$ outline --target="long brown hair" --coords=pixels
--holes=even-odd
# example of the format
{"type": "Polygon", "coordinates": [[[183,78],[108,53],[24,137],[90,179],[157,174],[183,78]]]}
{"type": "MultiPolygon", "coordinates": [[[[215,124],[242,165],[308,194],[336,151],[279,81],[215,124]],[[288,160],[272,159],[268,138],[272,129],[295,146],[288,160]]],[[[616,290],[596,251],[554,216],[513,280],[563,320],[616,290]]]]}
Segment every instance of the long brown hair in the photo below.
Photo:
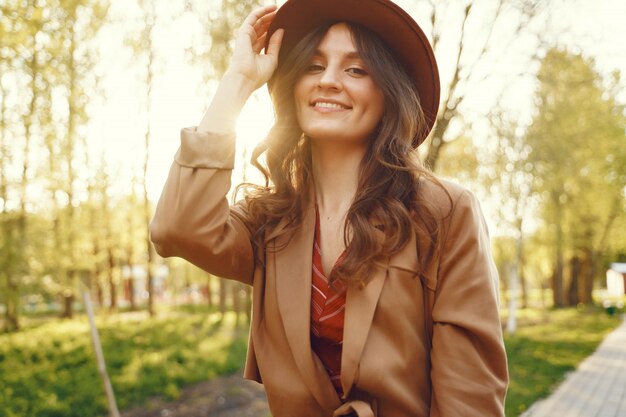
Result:
{"type": "MultiPolygon", "coordinates": [[[[401,250],[415,232],[418,240],[427,244],[428,250],[420,255],[420,268],[424,270],[435,253],[438,240],[440,218],[429,201],[421,198],[419,190],[424,181],[438,182],[421,164],[411,144],[416,136],[424,136],[426,124],[414,83],[380,38],[364,27],[348,23],[358,52],[384,95],[385,109],[380,122],[368,143],[368,149],[361,163],[357,191],[347,215],[344,236],[346,255],[333,271],[331,281],[338,279],[347,284],[362,283],[368,278],[367,271],[401,250]]],[[[250,219],[255,233],[253,240],[259,250],[267,246],[266,239],[275,238],[277,233],[268,234],[284,219],[288,221],[279,233],[290,233],[302,224],[302,214],[311,195],[312,179],[310,140],[304,135],[297,122],[293,92],[295,83],[307,67],[318,45],[332,24],[328,23],[308,34],[288,53],[271,78],[269,85],[275,111],[275,122],[266,139],[253,153],[252,163],[264,173],[266,180],[265,187],[246,184],[248,191],[246,198],[250,219]],[[265,166],[258,160],[263,153],[265,157],[265,166]]]]}

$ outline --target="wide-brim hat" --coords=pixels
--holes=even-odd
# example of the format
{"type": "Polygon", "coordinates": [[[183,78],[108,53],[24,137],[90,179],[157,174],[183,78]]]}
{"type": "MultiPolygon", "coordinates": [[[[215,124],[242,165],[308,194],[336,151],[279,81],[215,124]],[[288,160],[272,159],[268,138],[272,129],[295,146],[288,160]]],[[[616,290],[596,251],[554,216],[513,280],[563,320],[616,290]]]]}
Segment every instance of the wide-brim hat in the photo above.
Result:
{"type": "Polygon", "coordinates": [[[414,139],[413,146],[416,147],[427,137],[435,122],[439,106],[440,92],[439,74],[435,57],[431,46],[425,34],[411,16],[396,4],[388,0],[289,0],[279,8],[267,34],[266,42],[279,27],[285,29],[279,56],[279,65],[290,50],[305,36],[316,28],[327,23],[344,21],[362,25],[378,35],[386,44],[403,65],[410,77],[414,80],[426,119],[427,129],[423,135],[414,139]]]}

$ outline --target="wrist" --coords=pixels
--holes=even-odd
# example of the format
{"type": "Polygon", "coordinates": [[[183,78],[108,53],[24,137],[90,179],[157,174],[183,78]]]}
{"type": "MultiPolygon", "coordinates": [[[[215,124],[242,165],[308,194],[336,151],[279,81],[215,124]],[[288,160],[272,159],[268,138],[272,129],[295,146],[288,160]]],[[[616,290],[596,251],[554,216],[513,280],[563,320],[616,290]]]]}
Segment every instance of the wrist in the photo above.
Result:
{"type": "Polygon", "coordinates": [[[242,73],[231,69],[228,69],[223,76],[220,84],[224,84],[229,89],[234,92],[239,99],[244,103],[258,87],[257,83],[254,80],[242,73]]]}
{"type": "Polygon", "coordinates": [[[198,130],[202,131],[225,132],[232,132],[235,128],[236,121],[245,103],[255,89],[251,80],[243,75],[238,73],[226,71],[220,82],[218,88],[204,117],[198,126],[198,130]]]}

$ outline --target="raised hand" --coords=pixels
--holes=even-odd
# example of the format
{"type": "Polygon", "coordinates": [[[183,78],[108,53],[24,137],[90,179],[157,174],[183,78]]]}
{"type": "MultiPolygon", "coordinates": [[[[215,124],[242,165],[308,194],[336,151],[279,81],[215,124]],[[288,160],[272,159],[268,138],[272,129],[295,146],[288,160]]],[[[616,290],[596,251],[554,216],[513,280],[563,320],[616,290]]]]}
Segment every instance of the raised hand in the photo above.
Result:
{"type": "Polygon", "coordinates": [[[198,126],[198,131],[225,132],[230,132],[234,131],[236,120],[246,101],[253,92],[269,80],[277,66],[278,55],[284,32],[282,29],[277,30],[272,36],[265,54],[261,54],[267,35],[267,31],[276,14],[276,6],[271,5],[254,10],[247,18],[237,32],[235,49],[227,70],[222,79],[207,111],[198,126]]]}
{"type": "Polygon", "coordinates": [[[253,89],[257,89],[269,80],[277,65],[279,51],[284,31],[280,28],[272,36],[265,54],[260,54],[265,44],[268,29],[276,14],[276,5],[269,5],[255,10],[248,15],[241,26],[237,31],[235,48],[227,72],[243,76],[252,83],[253,89]]]}

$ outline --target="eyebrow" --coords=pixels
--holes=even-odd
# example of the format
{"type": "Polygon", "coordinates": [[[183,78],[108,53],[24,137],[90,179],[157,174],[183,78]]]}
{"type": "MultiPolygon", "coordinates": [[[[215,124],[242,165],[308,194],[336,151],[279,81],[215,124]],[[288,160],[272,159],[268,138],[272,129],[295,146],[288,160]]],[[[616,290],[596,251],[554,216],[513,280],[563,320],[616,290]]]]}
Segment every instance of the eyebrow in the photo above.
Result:
{"type": "MultiPolygon", "coordinates": [[[[362,58],[358,52],[359,51],[350,51],[343,54],[343,58],[346,59],[362,59],[362,58]]],[[[326,56],[326,54],[321,51],[322,50],[316,49],[315,49],[313,57],[314,56],[326,56]]]]}

